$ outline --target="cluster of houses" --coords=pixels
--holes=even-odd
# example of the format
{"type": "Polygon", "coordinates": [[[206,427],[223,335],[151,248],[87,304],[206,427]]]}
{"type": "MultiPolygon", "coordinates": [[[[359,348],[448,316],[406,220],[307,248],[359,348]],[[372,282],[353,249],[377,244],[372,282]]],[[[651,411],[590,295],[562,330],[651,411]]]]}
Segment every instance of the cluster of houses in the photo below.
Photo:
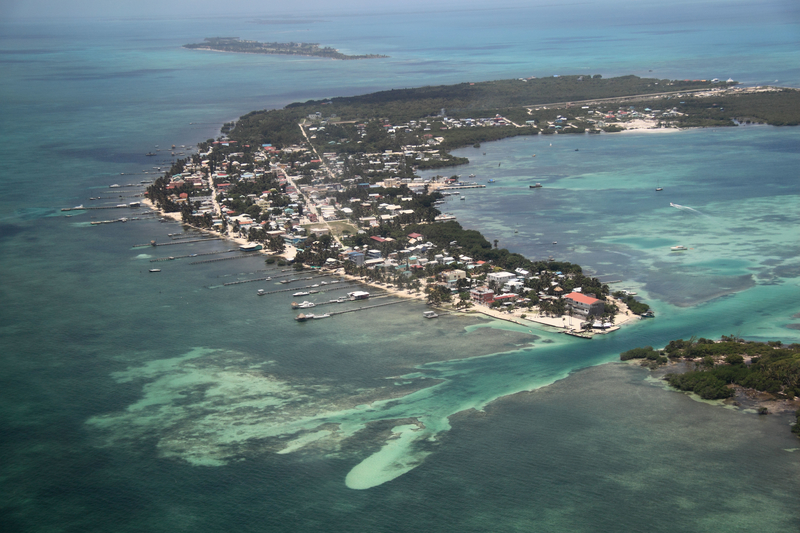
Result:
{"type": "MultiPolygon", "coordinates": [[[[323,178],[323,170],[317,170],[312,180],[301,180],[301,175],[293,174],[297,165],[318,164],[305,146],[292,146],[282,151],[264,144],[247,163],[241,161],[243,152],[229,153],[211,169],[209,157],[213,147],[197,161],[186,164],[182,173],[171,176],[167,189],[186,189],[187,183],[194,188],[193,195],[184,193],[174,198],[178,203],[189,201],[195,206],[195,214],[211,214],[215,225],[227,224],[244,236],[255,229],[262,230],[268,238],[277,237],[294,246],[302,247],[308,233],[322,235],[330,232],[323,222],[349,219],[357,227],[367,228],[415,211],[403,205],[413,201],[415,192],[447,185],[450,178],[433,179],[389,177],[376,184],[351,179],[337,181],[323,178]],[[258,216],[231,209],[234,199],[229,193],[234,184],[256,180],[268,173],[279,188],[247,196],[248,204],[263,208],[258,216]],[[377,191],[338,202],[332,193],[344,190],[371,189],[378,187],[393,188],[406,185],[410,190],[407,196],[384,198],[377,191]],[[372,212],[370,216],[356,217],[355,208],[361,213],[372,212]],[[281,197],[280,208],[272,204],[277,197],[281,197]]],[[[442,250],[419,233],[410,233],[401,249],[390,237],[370,236],[368,246],[344,247],[331,243],[339,255],[327,259],[327,267],[337,267],[348,262],[359,267],[392,272],[410,278],[417,272],[430,272],[431,265],[438,274],[436,282],[454,292],[468,292],[472,301],[478,305],[530,306],[529,292],[536,286],[539,301],[562,300],[571,314],[586,317],[603,314],[604,302],[576,288],[565,295],[560,283],[567,277],[559,272],[543,271],[535,274],[519,268],[515,272],[476,270],[486,263],[442,250]]],[[[363,155],[377,165],[389,166],[399,157],[407,157],[407,152],[363,155]]],[[[324,157],[328,166],[338,168],[343,156],[325,152],[324,157]]],[[[470,121],[448,121],[449,127],[470,127],[470,121]]]]}
{"type": "MultiPolygon", "coordinates": [[[[470,288],[470,296],[472,301],[484,305],[491,305],[497,302],[505,306],[519,305],[528,306],[532,300],[521,295],[533,285],[541,286],[542,284],[528,284],[528,280],[544,280],[549,287],[545,290],[540,288],[538,295],[539,301],[555,300],[562,299],[566,306],[566,310],[571,314],[584,317],[602,315],[604,311],[604,302],[589,294],[583,294],[581,288],[573,288],[572,292],[565,294],[559,280],[563,280],[567,276],[559,272],[542,271],[534,275],[526,270],[519,268],[513,273],[505,271],[491,272],[486,275],[485,284],[475,285],[470,288]]],[[[450,284],[466,277],[466,271],[455,270],[450,272],[444,272],[439,276],[450,284]]]]}

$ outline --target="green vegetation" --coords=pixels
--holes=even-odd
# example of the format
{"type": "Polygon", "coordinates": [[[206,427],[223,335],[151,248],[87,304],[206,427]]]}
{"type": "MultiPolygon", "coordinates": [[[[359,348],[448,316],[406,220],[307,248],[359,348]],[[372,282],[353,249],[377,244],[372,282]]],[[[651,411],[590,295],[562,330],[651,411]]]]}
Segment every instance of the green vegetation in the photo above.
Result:
{"type": "Polygon", "coordinates": [[[722,399],[730,397],[734,395],[734,391],[727,386],[728,383],[712,372],[704,371],[694,371],[683,374],[669,374],[666,378],[670,385],[680,390],[694,392],[704,399],[722,399]]]}
{"type": "MultiPolygon", "coordinates": [[[[318,149],[340,153],[368,153],[400,150],[403,145],[422,144],[421,131],[403,128],[390,135],[386,131],[385,125],[424,121],[430,135],[444,139],[437,146],[445,156],[453,149],[520,135],[580,133],[615,132],[625,130],[625,122],[614,119],[603,124],[600,114],[589,115],[569,102],[641,95],[645,97],[636,101],[636,109],[652,108],[671,112],[663,117],[662,123],[682,127],[733,126],[735,121],[788,125],[800,124],[800,91],[789,89],[765,92],[733,94],[729,92],[713,96],[696,97],[691,92],[723,87],[707,81],[690,81],[662,80],[629,76],[605,79],[587,76],[563,76],[524,80],[502,80],[382,91],[365,95],[293,103],[280,110],[255,111],[241,117],[229,135],[241,145],[270,143],[279,148],[302,142],[304,138],[296,124],[316,116],[325,126],[317,131],[313,142],[318,149]],[[442,110],[449,118],[465,120],[502,116],[522,127],[501,122],[449,129],[443,121],[442,110]],[[562,113],[570,123],[552,124],[562,113]],[[366,124],[366,130],[358,130],[358,122],[366,124]],[[645,95],[663,93],[654,100],[645,95]]],[[[420,168],[434,168],[466,162],[446,158],[411,163],[420,168]]],[[[612,100],[596,103],[596,107],[612,113],[622,104],[612,100]]]]}
{"type": "Polygon", "coordinates": [[[184,48],[243,53],[290,55],[321,57],[333,59],[348,60],[378,58],[384,58],[389,56],[371,54],[367,55],[346,55],[331,47],[322,47],[317,43],[297,43],[293,42],[285,43],[272,42],[267,44],[256,41],[241,40],[233,37],[215,37],[213,38],[205,38],[203,43],[185,44],[184,48]]]}
{"type": "Polygon", "coordinates": [[[437,116],[444,107],[448,116],[458,118],[492,116],[499,110],[552,103],[656,93],[664,91],[681,91],[714,87],[710,82],[674,81],[627,76],[605,79],[590,79],[580,76],[563,76],[525,80],[502,80],[383,91],[360,96],[335,98],[321,101],[310,101],[300,104],[292,104],[288,107],[313,107],[318,111],[323,104],[345,120],[378,117],[386,118],[392,122],[404,122],[428,116],[437,116]]]}
{"type": "Polygon", "coordinates": [[[638,102],[639,107],[648,106],[655,108],[675,108],[681,115],[669,119],[671,122],[680,127],[705,127],[732,126],[736,123],[764,123],[777,126],[791,126],[800,125],[800,91],[792,89],[780,89],[768,92],[733,94],[727,94],[711,97],[682,96],[669,99],[638,102]]]}
{"type": "MultiPolygon", "coordinates": [[[[620,354],[620,359],[623,361],[634,359],[645,359],[653,361],[657,361],[662,357],[659,351],[655,350],[652,346],[648,346],[641,348],[635,348],[627,351],[620,354]]],[[[664,363],[668,360],[664,357],[664,363]]]]}
{"type": "Polygon", "coordinates": [[[650,310],[649,305],[644,303],[637,300],[632,296],[619,291],[612,294],[615,298],[620,299],[624,303],[625,303],[632,312],[640,315],[650,310]]]}
{"type": "MultiPolygon", "coordinates": [[[[733,392],[729,385],[733,384],[773,394],[779,398],[793,398],[800,395],[800,344],[784,346],[778,341],[765,343],[755,342],[745,342],[733,337],[723,337],[722,341],[716,342],[707,339],[673,340],[664,349],[670,359],[688,359],[696,366],[694,370],[681,374],[668,374],[665,378],[669,384],[681,390],[693,391],[705,399],[715,399],[732,397],[733,392]]],[[[630,354],[639,354],[641,350],[653,350],[648,347],[625,352],[627,359],[633,358],[630,354]]]]}

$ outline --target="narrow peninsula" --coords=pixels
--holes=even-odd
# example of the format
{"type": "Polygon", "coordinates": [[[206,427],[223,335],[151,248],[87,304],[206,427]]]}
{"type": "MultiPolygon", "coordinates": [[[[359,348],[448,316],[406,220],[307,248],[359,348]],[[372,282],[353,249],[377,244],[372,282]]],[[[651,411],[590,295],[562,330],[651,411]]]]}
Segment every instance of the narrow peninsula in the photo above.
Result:
{"type": "Polygon", "coordinates": [[[282,43],[276,42],[264,43],[256,41],[244,40],[234,37],[215,37],[203,39],[205,42],[182,45],[186,49],[207,50],[238,53],[266,54],[275,55],[290,55],[318,57],[341,60],[350,60],[384,58],[389,56],[376,54],[354,55],[346,55],[331,47],[323,47],[316,43],[298,43],[294,42],[282,43]]]}

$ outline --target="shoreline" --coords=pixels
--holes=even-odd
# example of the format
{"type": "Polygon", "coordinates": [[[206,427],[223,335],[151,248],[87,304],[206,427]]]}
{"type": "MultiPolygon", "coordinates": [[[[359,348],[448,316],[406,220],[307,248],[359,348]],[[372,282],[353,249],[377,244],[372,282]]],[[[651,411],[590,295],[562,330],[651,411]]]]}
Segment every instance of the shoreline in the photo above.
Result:
{"type": "MultiPolygon", "coordinates": [[[[664,378],[669,373],[681,374],[691,370],[686,361],[677,361],[669,360],[667,364],[654,369],[648,369],[650,377],[659,381],[670,391],[686,394],[694,400],[703,403],[708,403],[743,412],[752,411],[755,415],[762,408],[768,409],[766,414],[787,415],[794,415],[800,408],[800,396],[792,400],[776,398],[773,394],[735,384],[728,385],[736,393],[733,397],[720,400],[704,400],[694,392],[680,390],[669,385],[664,378]]],[[[633,359],[628,361],[617,361],[616,363],[645,368],[640,359],[633,359]]],[[[694,364],[702,362],[698,359],[691,362],[694,364]]]]}
{"type": "MultiPolygon", "coordinates": [[[[554,328],[560,333],[578,333],[582,331],[573,324],[573,319],[579,323],[583,320],[578,317],[563,316],[559,317],[546,317],[539,314],[535,315],[520,309],[509,312],[493,309],[476,303],[465,309],[456,309],[453,304],[439,305],[438,308],[446,311],[450,314],[461,314],[468,315],[474,313],[482,314],[488,318],[501,320],[525,327],[544,328],[554,328]]],[[[371,282],[360,277],[344,273],[342,267],[329,271],[331,275],[338,276],[351,281],[357,282],[365,286],[381,290],[392,296],[421,302],[427,304],[427,295],[422,291],[414,291],[387,286],[379,282],[371,282]]],[[[197,227],[183,221],[179,213],[175,212],[166,212],[155,206],[149,198],[144,198],[141,203],[164,217],[199,231],[223,238],[241,246],[251,242],[246,239],[204,228],[197,227]]],[[[588,332],[588,339],[596,335],[603,335],[617,331],[624,325],[641,319],[641,317],[630,312],[623,302],[614,300],[620,311],[615,318],[614,326],[605,330],[588,332]]],[[[287,260],[293,260],[297,249],[287,244],[287,251],[281,254],[267,252],[262,249],[255,252],[268,257],[281,257],[287,260]]]]}

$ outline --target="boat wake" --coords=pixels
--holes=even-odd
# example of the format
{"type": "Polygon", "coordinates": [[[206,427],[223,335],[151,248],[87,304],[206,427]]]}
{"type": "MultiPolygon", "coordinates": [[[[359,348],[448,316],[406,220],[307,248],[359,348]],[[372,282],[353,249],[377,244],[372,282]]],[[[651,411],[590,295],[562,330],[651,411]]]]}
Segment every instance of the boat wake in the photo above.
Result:
{"type": "Polygon", "coordinates": [[[702,216],[710,218],[709,215],[707,215],[693,208],[687,206],[683,206],[678,204],[670,203],[670,206],[679,209],[679,210],[692,212],[702,216]]]}

